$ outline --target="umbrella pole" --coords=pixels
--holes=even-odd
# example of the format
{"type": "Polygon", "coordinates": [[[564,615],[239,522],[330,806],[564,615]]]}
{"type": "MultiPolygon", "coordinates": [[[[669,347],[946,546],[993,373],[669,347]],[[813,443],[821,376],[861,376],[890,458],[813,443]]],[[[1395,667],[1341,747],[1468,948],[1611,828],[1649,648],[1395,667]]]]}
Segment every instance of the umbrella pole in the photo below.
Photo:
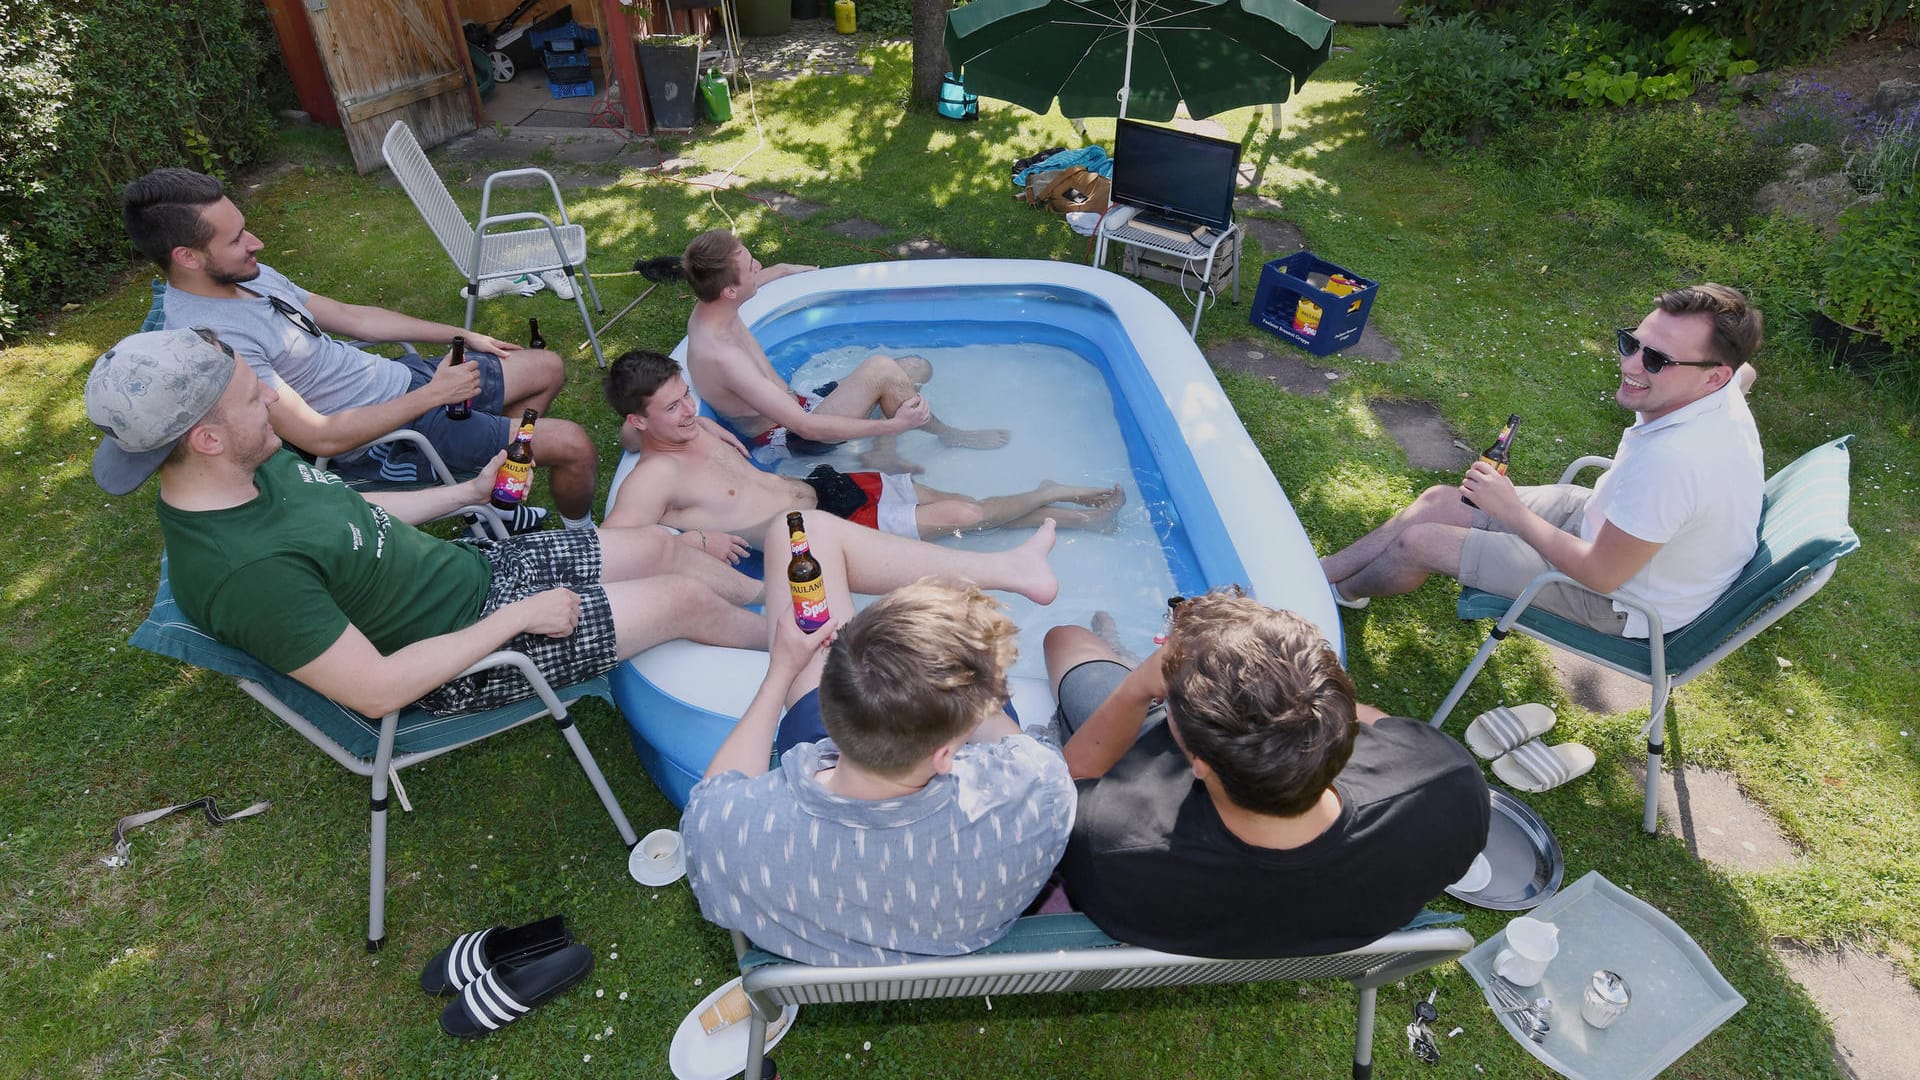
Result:
{"type": "Polygon", "coordinates": [[[1125,62],[1123,69],[1123,83],[1119,93],[1119,119],[1126,119],[1130,89],[1131,67],[1138,21],[1137,14],[1137,0],[1129,0],[1127,28],[1127,36],[1125,62]]]}

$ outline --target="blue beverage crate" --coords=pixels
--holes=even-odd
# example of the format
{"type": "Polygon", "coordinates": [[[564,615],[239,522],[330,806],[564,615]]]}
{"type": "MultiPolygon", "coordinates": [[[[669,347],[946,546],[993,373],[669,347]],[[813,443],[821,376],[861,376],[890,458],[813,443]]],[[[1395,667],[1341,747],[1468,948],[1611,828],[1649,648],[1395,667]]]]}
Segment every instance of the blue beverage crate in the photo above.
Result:
{"type": "Polygon", "coordinates": [[[1361,335],[1378,290],[1378,283],[1304,251],[1265,264],[1249,317],[1251,323],[1290,342],[1316,356],[1325,356],[1355,343],[1361,335]],[[1305,279],[1310,273],[1341,274],[1362,284],[1360,289],[1342,296],[1316,288],[1305,279]],[[1323,312],[1316,331],[1310,336],[1294,330],[1294,316],[1302,299],[1314,302],[1323,312]]]}
{"type": "Polygon", "coordinates": [[[525,36],[536,49],[544,49],[556,43],[599,45],[599,33],[591,27],[585,27],[575,22],[569,21],[556,27],[544,30],[530,30],[525,36]]]}
{"type": "Polygon", "coordinates": [[[560,82],[549,79],[550,96],[557,99],[593,96],[596,92],[595,85],[591,79],[573,82],[560,82]]]}

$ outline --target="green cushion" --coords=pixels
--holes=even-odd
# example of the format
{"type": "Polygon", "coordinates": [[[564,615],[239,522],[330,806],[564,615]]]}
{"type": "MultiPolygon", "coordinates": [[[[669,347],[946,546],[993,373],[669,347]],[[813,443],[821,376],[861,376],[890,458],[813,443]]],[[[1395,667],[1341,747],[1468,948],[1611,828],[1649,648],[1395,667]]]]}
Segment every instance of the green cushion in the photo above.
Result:
{"type": "MultiPolygon", "coordinates": [[[[217,641],[198,627],[180,610],[171,590],[163,557],[158,593],[150,614],[129,638],[133,646],[222,674],[257,682],[353,756],[370,762],[376,753],[381,722],[340,705],[265,665],[247,653],[217,641]]],[[[401,712],[393,751],[397,755],[433,751],[482,738],[544,711],[544,704],[536,697],[491,710],[440,717],[414,706],[401,712]]],[[[559,699],[569,703],[591,694],[612,702],[609,683],[604,676],[555,690],[559,699]]]]}
{"type": "MultiPolygon", "coordinates": [[[[1848,523],[1850,434],[1810,450],[1766,481],[1757,550],[1727,591],[1694,621],[1664,636],[1667,672],[1680,673],[1699,661],[1817,571],[1860,546],[1858,538],[1848,523]]],[[[1649,676],[1651,655],[1645,642],[1601,634],[1535,608],[1521,615],[1518,624],[1571,648],[1649,676]]],[[[1457,609],[1461,618],[1499,617],[1511,605],[1511,599],[1473,589],[1463,589],[1457,609]]]]}

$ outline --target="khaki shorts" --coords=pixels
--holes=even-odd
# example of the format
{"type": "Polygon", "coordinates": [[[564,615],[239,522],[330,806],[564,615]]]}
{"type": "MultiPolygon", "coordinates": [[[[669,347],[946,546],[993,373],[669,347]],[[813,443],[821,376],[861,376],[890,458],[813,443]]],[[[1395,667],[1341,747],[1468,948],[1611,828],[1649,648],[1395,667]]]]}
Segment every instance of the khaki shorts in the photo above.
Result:
{"type": "MultiPolygon", "coordinates": [[[[1458,579],[1463,585],[1505,597],[1516,597],[1535,576],[1554,568],[1530,545],[1476,508],[1462,551],[1458,579]]],[[[1615,610],[1610,600],[1591,592],[1557,583],[1541,589],[1532,605],[1600,632],[1619,636],[1626,625],[1626,613],[1615,610]]],[[[1528,509],[1563,532],[1579,535],[1584,509],[1593,490],[1575,485],[1549,485],[1515,488],[1520,500],[1528,509]]]]}

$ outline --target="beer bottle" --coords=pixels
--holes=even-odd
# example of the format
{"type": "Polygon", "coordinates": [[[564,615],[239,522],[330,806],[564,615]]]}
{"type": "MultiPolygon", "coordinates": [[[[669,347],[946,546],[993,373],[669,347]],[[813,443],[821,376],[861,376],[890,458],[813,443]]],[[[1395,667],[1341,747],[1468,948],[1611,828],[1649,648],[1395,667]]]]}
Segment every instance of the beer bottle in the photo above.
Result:
{"type": "MultiPolygon", "coordinates": [[[[1508,470],[1511,443],[1521,422],[1521,417],[1517,414],[1511,414],[1495,441],[1478,459],[1492,465],[1499,474],[1505,475],[1508,470]]],[[[1477,508],[1476,504],[1463,494],[1460,499],[1466,505],[1477,508]]]]}
{"type": "MultiPolygon", "coordinates": [[[[470,399],[447,404],[445,408],[446,415],[449,420],[462,421],[470,419],[470,399]]],[[[457,366],[466,362],[464,337],[453,337],[450,364],[457,366]]]]}
{"type": "Polygon", "coordinates": [[[1156,649],[1165,645],[1169,638],[1176,609],[1186,600],[1183,596],[1175,595],[1167,599],[1167,611],[1163,621],[1163,626],[1153,637],[1153,643],[1156,649]]]}
{"type": "Polygon", "coordinates": [[[497,475],[490,501],[495,508],[510,512],[522,503],[530,491],[530,476],[533,465],[532,443],[537,411],[527,408],[515,438],[508,448],[507,456],[497,475]]]}
{"type": "Polygon", "coordinates": [[[786,519],[790,537],[791,558],[788,569],[788,579],[793,602],[796,622],[801,629],[810,634],[827,624],[830,619],[821,564],[812,555],[805,535],[802,513],[788,512],[786,519]]]}
{"type": "Polygon", "coordinates": [[[537,318],[529,318],[529,337],[528,344],[530,348],[545,348],[546,342],[539,329],[537,318]]]}

